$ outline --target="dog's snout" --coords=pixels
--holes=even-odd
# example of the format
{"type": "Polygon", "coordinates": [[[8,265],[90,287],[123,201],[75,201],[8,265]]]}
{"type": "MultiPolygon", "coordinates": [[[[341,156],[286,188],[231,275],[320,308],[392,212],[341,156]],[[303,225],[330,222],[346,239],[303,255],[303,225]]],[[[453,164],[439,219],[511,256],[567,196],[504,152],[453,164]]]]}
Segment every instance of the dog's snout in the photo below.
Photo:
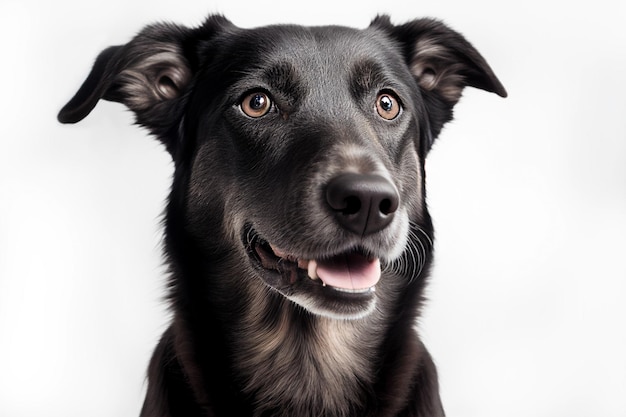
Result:
{"type": "Polygon", "coordinates": [[[384,229],[392,220],[399,203],[399,197],[395,186],[388,180],[380,175],[370,174],[345,173],[332,178],[326,187],[326,201],[334,212],[340,225],[351,232],[361,235],[367,235],[384,229]]]}

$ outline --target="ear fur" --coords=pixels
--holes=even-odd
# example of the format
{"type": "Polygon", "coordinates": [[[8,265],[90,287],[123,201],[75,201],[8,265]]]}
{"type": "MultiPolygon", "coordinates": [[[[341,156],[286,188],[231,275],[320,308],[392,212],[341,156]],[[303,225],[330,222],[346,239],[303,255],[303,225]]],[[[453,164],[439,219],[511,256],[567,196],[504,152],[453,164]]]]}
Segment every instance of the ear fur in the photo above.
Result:
{"type": "Polygon", "coordinates": [[[187,34],[185,29],[174,25],[159,24],[147,27],[129,43],[125,45],[108,47],[99,55],[89,75],[76,94],[59,113],[58,118],[61,123],[75,123],[83,119],[93,110],[99,99],[120,102],[126,105],[140,117],[143,112],[166,101],[180,97],[191,78],[191,69],[182,49],[182,43],[187,34]]]}
{"type": "Polygon", "coordinates": [[[464,37],[441,22],[433,19],[418,19],[399,26],[392,25],[388,16],[379,16],[372,22],[372,26],[382,29],[400,43],[408,66],[422,92],[429,112],[432,140],[437,137],[444,124],[451,120],[453,107],[459,100],[465,87],[469,86],[495,93],[502,97],[507,97],[507,92],[483,57],[464,37]]]}
{"type": "Polygon", "coordinates": [[[197,65],[196,44],[212,37],[217,30],[231,24],[222,16],[210,16],[202,27],[193,30],[181,26],[169,24],[159,24],[148,26],[126,45],[113,46],[102,51],[96,60],[89,75],[73,98],[59,111],[58,120],[62,123],[77,123],[87,116],[101,99],[123,103],[134,112],[138,123],[148,128],[163,141],[167,142],[167,133],[181,116],[181,103],[192,82],[197,65]]]}

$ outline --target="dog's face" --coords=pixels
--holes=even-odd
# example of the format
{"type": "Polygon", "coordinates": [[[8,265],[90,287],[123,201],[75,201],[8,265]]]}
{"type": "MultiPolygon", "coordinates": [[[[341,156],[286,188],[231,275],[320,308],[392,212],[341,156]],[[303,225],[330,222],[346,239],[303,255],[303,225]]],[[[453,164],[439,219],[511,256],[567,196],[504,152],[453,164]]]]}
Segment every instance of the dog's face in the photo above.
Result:
{"type": "Polygon", "coordinates": [[[223,208],[231,222],[224,225],[227,238],[239,245],[241,261],[249,265],[252,279],[258,279],[312,312],[342,317],[365,314],[374,306],[381,267],[400,256],[406,245],[410,220],[419,221],[423,208],[421,157],[418,153],[423,105],[415,82],[396,47],[376,31],[363,32],[342,28],[316,28],[283,27],[259,29],[227,36],[228,46],[217,53],[216,62],[228,62],[227,66],[214,66],[195,88],[191,100],[200,111],[195,120],[198,141],[192,163],[187,204],[190,231],[200,240],[211,233],[203,226],[214,211],[223,208]],[[247,51],[233,57],[232,51],[247,51]]]}
{"type": "Polygon", "coordinates": [[[329,317],[356,318],[369,314],[380,300],[417,277],[420,268],[405,265],[423,263],[431,229],[424,196],[424,159],[466,84],[505,95],[504,90],[480,55],[461,36],[439,23],[428,20],[393,27],[386,18],[379,18],[366,30],[331,27],[274,26],[250,30],[238,29],[222,18],[213,17],[200,29],[190,30],[169,26],[150,27],[127,45],[104,51],[82,89],[60,114],[62,121],[74,122],[87,115],[100,97],[123,102],[136,112],[139,123],[145,125],[166,144],[176,163],[175,184],[170,205],[186,219],[180,227],[196,249],[210,257],[218,253],[245,273],[222,278],[256,292],[269,288],[313,313],[329,317]]]}

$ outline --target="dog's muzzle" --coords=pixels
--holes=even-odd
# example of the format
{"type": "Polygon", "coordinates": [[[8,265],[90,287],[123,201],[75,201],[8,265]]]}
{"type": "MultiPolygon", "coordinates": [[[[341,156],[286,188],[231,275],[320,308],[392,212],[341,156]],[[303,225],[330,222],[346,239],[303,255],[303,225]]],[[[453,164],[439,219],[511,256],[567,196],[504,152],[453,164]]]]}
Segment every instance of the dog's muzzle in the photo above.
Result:
{"type": "Polygon", "coordinates": [[[243,242],[248,254],[262,279],[272,288],[312,312],[330,317],[351,318],[363,317],[373,310],[377,299],[375,289],[381,278],[382,272],[381,259],[388,261],[390,248],[380,244],[382,238],[376,233],[383,233],[392,223],[400,205],[400,197],[395,185],[382,175],[344,172],[331,178],[322,189],[322,205],[318,209],[325,211],[323,220],[332,222],[337,233],[319,237],[307,255],[295,253],[292,249],[270,241],[251,223],[244,227],[243,242]]]}

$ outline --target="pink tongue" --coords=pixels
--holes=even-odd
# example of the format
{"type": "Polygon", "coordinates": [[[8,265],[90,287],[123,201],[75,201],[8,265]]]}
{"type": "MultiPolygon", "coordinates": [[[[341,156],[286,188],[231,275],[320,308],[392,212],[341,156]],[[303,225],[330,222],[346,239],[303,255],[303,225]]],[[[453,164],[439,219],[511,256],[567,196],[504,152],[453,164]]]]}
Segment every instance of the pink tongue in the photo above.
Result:
{"type": "Polygon", "coordinates": [[[341,289],[362,290],[375,286],[379,280],[381,275],[381,271],[379,259],[369,260],[362,255],[355,253],[352,254],[340,255],[328,260],[321,260],[317,261],[317,274],[324,284],[341,289]]]}

